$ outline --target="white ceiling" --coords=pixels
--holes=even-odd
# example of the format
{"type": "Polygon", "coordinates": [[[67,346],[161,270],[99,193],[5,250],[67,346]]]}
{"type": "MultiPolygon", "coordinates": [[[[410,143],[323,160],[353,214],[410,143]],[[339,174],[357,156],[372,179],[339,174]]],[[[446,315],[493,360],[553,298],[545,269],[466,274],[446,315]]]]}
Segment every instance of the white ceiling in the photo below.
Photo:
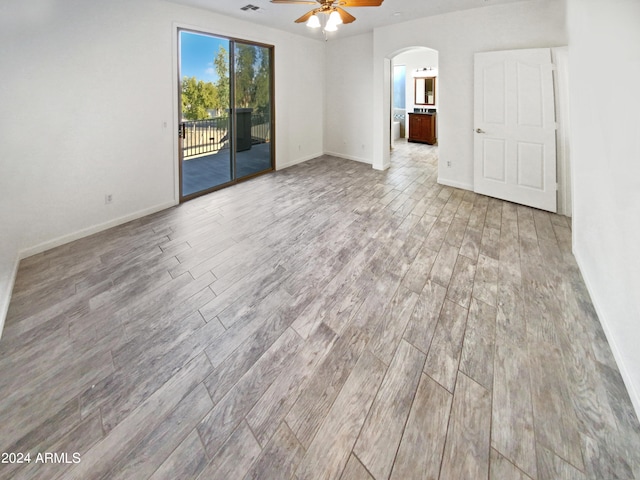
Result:
{"type": "MultiPolygon", "coordinates": [[[[339,26],[338,32],[328,34],[329,38],[355,35],[371,31],[375,28],[402,22],[422,17],[498,4],[515,3],[524,0],[385,0],[380,7],[349,7],[345,9],[358,19],[352,24],[339,26]]],[[[302,24],[297,24],[293,21],[310,10],[315,6],[300,4],[273,4],[268,0],[168,0],[174,3],[200,8],[226,15],[298,34],[321,39],[323,34],[319,29],[311,29],[302,24]],[[249,4],[259,7],[256,11],[250,10],[244,11],[240,8],[249,4]]]]}

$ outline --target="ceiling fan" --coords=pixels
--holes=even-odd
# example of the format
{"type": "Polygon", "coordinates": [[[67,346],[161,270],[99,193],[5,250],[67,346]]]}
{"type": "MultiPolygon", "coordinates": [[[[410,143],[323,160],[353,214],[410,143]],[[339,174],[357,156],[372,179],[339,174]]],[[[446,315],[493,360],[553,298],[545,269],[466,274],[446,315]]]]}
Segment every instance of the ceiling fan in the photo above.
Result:
{"type": "Polygon", "coordinates": [[[300,23],[307,22],[307,25],[313,28],[317,28],[321,26],[319,19],[317,14],[325,14],[329,16],[324,31],[336,31],[337,25],[342,23],[346,24],[354,22],[356,18],[341,7],[371,7],[380,6],[384,0],[317,0],[313,1],[309,0],[271,0],[271,3],[278,4],[300,4],[315,5],[319,4],[319,7],[315,8],[299,18],[295,20],[295,23],[300,23]]]}

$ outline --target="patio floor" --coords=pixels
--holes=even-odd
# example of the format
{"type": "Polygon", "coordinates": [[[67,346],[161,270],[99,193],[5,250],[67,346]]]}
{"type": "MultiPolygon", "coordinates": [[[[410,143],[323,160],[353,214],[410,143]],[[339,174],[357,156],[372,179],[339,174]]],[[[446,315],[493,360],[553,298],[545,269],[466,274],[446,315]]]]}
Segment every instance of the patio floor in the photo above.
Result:
{"type": "MultiPolygon", "coordinates": [[[[213,154],[185,159],[182,166],[182,195],[185,196],[227,183],[232,180],[230,156],[230,150],[226,148],[213,154]]],[[[270,155],[271,143],[254,144],[249,150],[237,152],[236,161],[237,178],[239,179],[271,168],[271,159],[270,155]]]]}

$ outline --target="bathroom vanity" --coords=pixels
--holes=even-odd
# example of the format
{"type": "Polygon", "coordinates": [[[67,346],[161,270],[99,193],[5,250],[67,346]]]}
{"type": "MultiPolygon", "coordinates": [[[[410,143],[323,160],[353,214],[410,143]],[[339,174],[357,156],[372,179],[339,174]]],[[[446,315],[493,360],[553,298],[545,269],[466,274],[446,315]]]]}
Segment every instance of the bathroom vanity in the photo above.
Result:
{"type": "Polygon", "coordinates": [[[436,132],[436,113],[409,113],[409,125],[408,142],[418,142],[433,145],[435,144],[437,139],[436,132]]]}

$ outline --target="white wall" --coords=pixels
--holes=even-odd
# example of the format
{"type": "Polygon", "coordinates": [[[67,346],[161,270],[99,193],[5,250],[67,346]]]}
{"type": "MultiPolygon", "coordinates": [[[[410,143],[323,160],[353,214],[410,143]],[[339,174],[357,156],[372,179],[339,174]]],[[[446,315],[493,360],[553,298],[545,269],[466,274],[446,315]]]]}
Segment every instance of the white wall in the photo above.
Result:
{"type": "Polygon", "coordinates": [[[636,0],[568,0],[568,22],[570,38],[571,115],[572,131],[573,219],[574,252],[637,412],[640,417],[640,291],[640,136],[640,3],[636,0]],[[594,95],[600,100],[594,105],[594,95]]]}
{"type": "Polygon", "coordinates": [[[375,146],[373,164],[375,168],[387,168],[389,163],[388,138],[386,120],[388,116],[388,103],[385,99],[389,91],[388,81],[384,77],[385,58],[391,58],[398,52],[409,46],[426,46],[439,52],[438,101],[439,180],[450,185],[471,189],[473,185],[473,57],[474,52],[567,45],[564,0],[535,0],[511,4],[495,5],[425,18],[381,28],[374,30],[374,108],[373,141],[375,146]],[[447,168],[447,161],[451,161],[451,166],[447,168]]]}
{"type": "Polygon", "coordinates": [[[323,125],[324,85],[324,43],[204,11],[155,0],[112,0],[105,2],[34,0],[4,0],[0,5],[0,72],[2,76],[0,123],[0,223],[4,232],[0,239],[0,323],[3,318],[17,257],[32,254],[120,222],[176,204],[176,164],[174,135],[177,130],[174,36],[176,24],[275,45],[276,117],[276,160],[278,169],[323,153],[323,125]],[[113,204],[105,206],[104,194],[113,193],[113,204]]]}
{"type": "Polygon", "coordinates": [[[325,133],[325,153],[370,164],[373,154],[373,146],[371,140],[371,120],[373,112],[373,102],[372,87],[373,83],[372,42],[372,33],[328,41],[326,45],[326,69],[325,78],[326,90],[325,133]]]}
{"type": "MultiPolygon", "coordinates": [[[[18,263],[18,246],[9,242],[14,239],[9,239],[9,235],[3,233],[0,234],[0,336],[4,325],[4,322],[9,305],[10,298],[18,263]]],[[[6,216],[2,215],[0,218],[2,228],[6,228],[7,224],[4,221],[6,216]]],[[[0,179],[0,185],[3,186],[5,182],[0,179]]]]}

